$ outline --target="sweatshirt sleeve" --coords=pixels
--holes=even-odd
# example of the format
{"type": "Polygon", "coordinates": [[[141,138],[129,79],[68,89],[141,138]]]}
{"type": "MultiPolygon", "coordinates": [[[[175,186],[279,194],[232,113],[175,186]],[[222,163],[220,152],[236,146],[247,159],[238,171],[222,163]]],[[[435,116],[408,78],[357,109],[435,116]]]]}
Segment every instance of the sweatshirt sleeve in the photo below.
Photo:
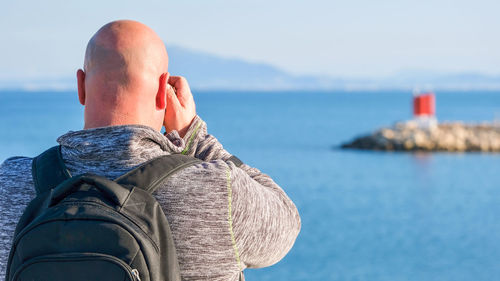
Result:
{"type": "Polygon", "coordinates": [[[196,116],[183,139],[185,143],[185,148],[181,153],[186,155],[193,156],[204,161],[219,160],[226,160],[230,158],[231,154],[227,152],[214,136],[207,134],[207,126],[205,122],[198,116],[196,116]]]}
{"type": "Polygon", "coordinates": [[[183,153],[207,161],[222,159],[227,162],[227,185],[229,201],[229,209],[228,216],[235,254],[242,270],[247,267],[255,268],[269,266],[283,258],[293,245],[300,230],[300,217],[296,207],[283,190],[267,175],[257,169],[244,164],[228,162],[232,155],[226,151],[214,136],[208,134],[206,123],[202,121],[197,115],[184,138],[186,144],[183,153]]]}
{"type": "Polygon", "coordinates": [[[232,198],[232,212],[233,228],[237,253],[245,267],[256,268],[270,266],[283,258],[292,247],[300,230],[301,223],[299,214],[295,205],[282,189],[268,176],[257,169],[244,164],[238,168],[232,163],[228,163],[231,181],[230,193],[232,198]]]}
{"type": "Polygon", "coordinates": [[[7,262],[14,233],[17,224],[24,210],[28,204],[36,195],[31,174],[31,158],[23,157],[14,157],[6,160],[0,167],[0,223],[1,227],[0,236],[0,275],[5,277],[7,262]]]}

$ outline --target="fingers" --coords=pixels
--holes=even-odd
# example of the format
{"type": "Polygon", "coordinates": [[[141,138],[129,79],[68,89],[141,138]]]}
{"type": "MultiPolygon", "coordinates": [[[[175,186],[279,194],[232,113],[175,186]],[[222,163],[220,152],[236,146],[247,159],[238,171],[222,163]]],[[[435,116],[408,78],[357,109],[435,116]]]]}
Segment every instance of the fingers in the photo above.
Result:
{"type": "Polygon", "coordinates": [[[181,107],[181,105],[175,91],[171,85],[169,84],[167,84],[167,109],[169,106],[172,110],[173,108],[175,113],[176,111],[180,110],[177,108],[181,107]]]}
{"type": "Polygon", "coordinates": [[[181,76],[169,76],[169,78],[168,83],[175,87],[180,88],[182,87],[184,83],[187,84],[187,82],[185,78],[181,76]]]}
{"type": "Polygon", "coordinates": [[[170,76],[168,82],[171,85],[176,89],[176,94],[180,102],[183,106],[185,106],[193,100],[192,94],[190,90],[189,85],[187,81],[184,77],[180,76],[170,76]]]}
{"type": "Polygon", "coordinates": [[[167,93],[167,108],[165,112],[164,126],[167,131],[176,130],[178,131],[180,136],[184,137],[192,121],[196,115],[196,110],[194,100],[186,79],[180,76],[171,76],[168,78],[167,93]]]}

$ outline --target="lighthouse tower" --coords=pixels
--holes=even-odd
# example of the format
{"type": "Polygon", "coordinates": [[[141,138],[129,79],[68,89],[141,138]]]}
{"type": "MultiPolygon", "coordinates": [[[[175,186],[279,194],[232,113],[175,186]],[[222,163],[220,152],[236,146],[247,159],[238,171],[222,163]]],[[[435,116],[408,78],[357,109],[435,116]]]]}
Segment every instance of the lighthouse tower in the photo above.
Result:
{"type": "Polygon", "coordinates": [[[437,127],[437,120],[435,116],[435,96],[433,92],[424,92],[414,91],[413,104],[413,112],[414,120],[420,128],[431,129],[437,127]]]}

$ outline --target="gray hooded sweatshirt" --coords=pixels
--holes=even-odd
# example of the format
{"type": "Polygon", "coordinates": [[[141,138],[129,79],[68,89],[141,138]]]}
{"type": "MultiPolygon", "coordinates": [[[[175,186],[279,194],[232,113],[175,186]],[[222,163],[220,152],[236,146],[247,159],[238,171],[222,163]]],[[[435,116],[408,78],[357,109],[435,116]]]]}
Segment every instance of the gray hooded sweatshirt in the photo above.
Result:
{"type": "MultiPolygon", "coordinates": [[[[88,172],[114,179],[149,160],[165,154],[182,153],[205,161],[180,171],[166,180],[154,195],[167,216],[173,235],[183,280],[238,280],[240,273],[243,269],[269,266],[281,260],[291,248],[300,230],[300,218],[296,207],[281,188],[268,176],[256,169],[244,164],[238,167],[228,160],[231,156],[213,136],[207,134],[206,124],[197,116],[191,125],[185,137],[181,139],[176,131],[163,135],[150,127],[138,125],[115,126],[68,132],[57,140],[62,147],[62,156],[67,167],[72,175],[88,172]]],[[[31,173],[32,157],[14,157],[6,160],[0,167],[0,269],[1,277],[5,275],[6,265],[15,227],[26,206],[36,196],[31,173]]]]}

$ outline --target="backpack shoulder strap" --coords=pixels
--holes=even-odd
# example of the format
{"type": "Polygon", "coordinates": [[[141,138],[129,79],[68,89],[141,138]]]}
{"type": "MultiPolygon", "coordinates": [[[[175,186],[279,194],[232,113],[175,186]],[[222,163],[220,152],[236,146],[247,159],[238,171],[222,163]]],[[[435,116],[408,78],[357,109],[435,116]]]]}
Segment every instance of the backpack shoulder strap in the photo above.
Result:
{"type": "Polygon", "coordinates": [[[175,173],[185,168],[197,163],[201,163],[202,161],[193,157],[180,154],[171,154],[169,155],[161,156],[146,162],[138,167],[119,177],[115,181],[122,185],[132,185],[152,193],[158,188],[160,183],[175,173]]]}
{"type": "Polygon", "coordinates": [[[32,172],[33,180],[36,192],[40,194],[53,188],[57,186],[58,184],[71,177],[71,176],[63,161],[61,153],[61,146],[54,146],[33,159],[32,166],[32,172]]]}
{"type": "Polygon", "coordinates": [[[238,167],[239,167],[244,164],[239,158],[233,155],[226,161],[228,161],[233,162],[237,168],[238,167]]]}

